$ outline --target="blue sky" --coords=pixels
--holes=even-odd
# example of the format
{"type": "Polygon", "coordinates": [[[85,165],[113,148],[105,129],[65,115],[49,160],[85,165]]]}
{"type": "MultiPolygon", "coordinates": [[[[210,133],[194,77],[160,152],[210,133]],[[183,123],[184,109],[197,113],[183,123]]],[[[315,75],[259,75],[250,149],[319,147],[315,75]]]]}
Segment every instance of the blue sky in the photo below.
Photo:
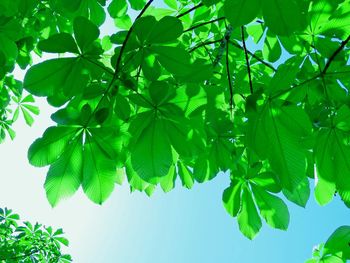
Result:
{"type": "MultiPolygon", "coordinates": [[[[28,147],[52,123],[49,117],[52,109],[47,106],[45,100],[37,100],[42,112],[32,128],[26,127],[22,121],[16,124],[17,137],[14,142],[8,140],[0,146],[1,169],[0,178],[0,207],[10,207],[22,216],[22,219],[63,228],[71,245],[66,251],[71,254],[77,263],[116,263],[188,263],[199,262],[204,263],[221,262],[254,263],[295,263],[302,262],[311,256],[312,247],[327,238],[338,226],[349,224],[350,212],[338,198],[326,207],[319,207],[311,196],[306,210],[289,203],[291,218],[289,230],[285,232],[272,229],[265,225],[260,233],[254,241],[247,240],[239,231],[236,220],[228,215],[222,206],[221,197],[223,191],[229,184],[228,175],[220,174],[213,181],[200,185],[196,184],[192,190],[183,189],[177,181],[177,188],[168,194],[163,194],[160,189],[150,198],[139,192],[130,194],[127,184],[117,187],[108,201],[101,206],[91,203],[83,194],[81,190],[72,198],[63,202],[53,210],[47,202],[43,185],[47,169],[40,169],[29,166],[26,155],[28,147]]],[[[17,70],[16,74],[21,78],[22,73],[17,70]]]]}

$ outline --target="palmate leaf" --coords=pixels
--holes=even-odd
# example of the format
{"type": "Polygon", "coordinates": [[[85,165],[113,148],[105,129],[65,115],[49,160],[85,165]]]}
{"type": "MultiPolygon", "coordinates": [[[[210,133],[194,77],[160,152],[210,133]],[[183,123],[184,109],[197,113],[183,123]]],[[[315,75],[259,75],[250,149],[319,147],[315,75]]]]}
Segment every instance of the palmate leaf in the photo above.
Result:
{"type": "Polygon", "coordinates": [[[167,175],[171,166],[173,162],[171,149],[169,140],[166,134],[166,130],[164,126],[164,122],[160,119],[155,116],[151,123],[144,129],[138,139],[134,148],[131,152],[131,161],[133,168],[141,178],[148,182],[155,183],[162,177],[167,175]]]}
{"type": "Polygon", "coordinates": [[[106,156],[101,150],[97,143],[92,140],[94,139],[87,135],[86,141],[87,141],[84,145],[84,154],[83,171],[83,175],[82,186],[85,193],[92,201],[98,204],[102,204],[109,196],[113,191],[116,178],[117,175],[116,170],[116,162],[106,156]]]}
{"type": "Polygon", "coordinates": [[[325,244],[324,248],[325,248],[326,252],[329,253],[336,254],[334,253],[341,252],[342,259],[350,259],[350,248],[349,244],[350,240],[350,226],[341,226],[331,235],[325,244]]]}
{"type": "Polygon", "coordinates": [[[306,150],[302,148],[301,140],[309,136],[311,131],[311,124],[303,110],[295,106],[276,108],[269,104],[266,104],[258,116],[254,116],[248,131],[248,143],[262,158],[268,158],[272,168],[275,172],[282,186],[289,191],[294,191],[306,175],[306,150]]]}
{"type": "Polygon", "coordinates": [[[97,39],[98,39],[100,33],[98,27],[93,23],[84,17],[78,17],[74,19],[73,28],[75,37],[78,45],[83,54],[86,53],[87,50],[92,43],[97,39]]]}
{"type": "Polygon", "coordinates": [[[58,12],[62,14],[66,17],[73,18],[78,16],[82,16],[88,18],[92,21],[98,26],[102,25],[106,18],[106,14],[102,5],[101,6],[102,1],[90,0],[73,0],[75,1],[67,0],[52,0],[52,5],[58,12]]]}
{"type": "Polygon", "coordinates": [[[226,0],[224,4],[224,9],[225,15],[233,27],[239,27],[249,23],[250,22],[255,18],[257,17],[260,12],[261,4],[261,0],[226,0]]]}
{"type": "MultiPolygon", "coordinates": [[[[121,184],[125,170],[132,191],[139,190],[151,195],[159,185],[166,193],[174,188],[177,174],[185,187],[192,188],[194,181],[204,182],[213,178],[221,171],[230,171],[232,184],[223,192],[224,205],[230,216],[238,216],[242,232],[250,238],[254,237],[261,227],[261,216],[272,227],[286,230],[290,217],[285,205],[278,197],[283,194],[290,201],[305,207],[310,194],[309,181],[313,180],[313,166],[317,167],[315,194],[318,203],[323,205],[331,201],[336,192],[350,208],[350,187],[348,181],[349,129],[349,91],[348,63],[350,22],[349,1],[339,0],[246,0],[207,0],[203,1],[165,0],[166,8],[155,6],[155,2],[143,0],[83,0],[15,1],[5,0],[0,3],[0,105],[0,142],[8,132],[13,137],[12,125],[22,111],[26,122],[32,124],[32,114],[38,112],[28,97],[30,104],[21,102],[23,85],[10,75],[17,65],[24,69],[32,64],[32,53],[71,53],[72,58],[62,54],[56,59],[44,60],[28,69],[24,82],[24,89],[33,95],[46,97],[51,106],[62,107],[52,117],[59,127],[50,128],[31,147],[28,156],[32,164],[38,166],[50,165],[46,186],[48,197],[52,205],[71,195],[83,184],[83,189],[92,201],[100,204],[112,193],[115,183],[121,184]],[[125,30],[101,38],[99,29],[106,17],[107,11],[116,26],[125,30]]],[[[333,255],[321,260],[334,260],[333,255]]]]}
{"type": "Polygon", "coordinates": [[[223,204],[226,210],[231,216],[236,217],[240,209],[241,200],[242,182],[241,182],[237,180],[231,180],[231,182],[230,187],[226,188],[223,194],[222,198],[223,204]]]}
{"type": "Polygon", "coordinates": [[[28,159],[32,165],[40,167],[52,164],[54,162],[65,152],[67,144],[72,140],[79,130],[74,127],[49,127],[45,132],[42,138],[36,140],[30,147],[28,151],[28,159]]]}
{"type": "Polygon", "coordinates": [[[82,64],[80,59],[76,58],[61,58],[59,59],[54,59],[43,62],[31,68],[27,73],[24,80],[24,88],[29,92],[37,96],[45,96],[47,97],[55,95],[59,89],[69,91],[76,90],[78,94],[83,88],[86,84],[86,78],[84,77],[82,64]],[[78,72],[78,76],[76,75],[78,72]]]}
{"type": "Polygon", "coordinates": [[[303,10],[302,1],[300,0],[292,0],[287,2],[282,0],[267,0],[262,2],[262,7],[264,19],[269,29],[278,35],[290,35],[296,31],[303,30],[306,26],[306,11],[308,10],[303,10]]]}
{"type": "Polygon", "coordinates": [[[71,196],[77,191],[81,184],[82,180],[83,151],[82,144],[82,134],[75,139],[76,140],[70,142],[68,146],[65,147],[65,150],[59,158],[51,165],[44,185],[46,192],[48,200],[52,206],[56,206],[60,200],[71,196]]]}
{"type": "Polygon", "coordinates": [[[190,61],[190,56],[188,52],[184,49],[179,47],[163,46],[158,46],[156,47],[152,47],[151,50],[157,54],[157,58],[160,64],[171,73],[182,76],[187,75],[190,70],[192,69],[190,61]]]}
{"type": "Polygon", "coordinates": [[[108,7],[108,11],[111,17],[113,18],[117,18],[122,16],[125,15],[128,9],[128,6],[126,0],[112,0],[109,5],[108,7]]]}
{"type": "Polygon", "coordinates": [[[148,38],[147,42],[153,44],[170,42],[176,40],[183,32],[183,27],[181,21],[177,18],[169,16],[165,16],[156,23],[152,29],[152,30],[148,36],[148,38]],[[171,30],[168,29],[171,28],[171,30]]]}
{"type": "Polygon", "coordinates": [[[261,220],[256,207],[251,193],[247,186],[246,186],[244,187],[243,188],[242,197],[242,202],[241,209],[237,217],[240,231],[244,234],[247,238],[252,239],[255,237],[260,230],[262,226],[261,220]]]}
{"type": "MultiPolygon", "coordinates": [[[[334,184],[341,195],[344,194],[345,201],[349,202],[346,192],[350,190],[349,174],[350,172],[350,148],[347,144],[347,140],[348,136],[342,131],[335,128],[325,128],[318,132],[317,142],[315,150],[315,159],[317,170],[317,174],[322,180],[326,181],[323,187],[328,187],[331,192],[334,184]]],[[[328,190],[329,196],[327,199],[327,192],[324,192],[325,197],[325,201],[321,201],[321,203],[327,203],[331,197],[328,190]]],[[[324,199],[320,196],[319,196],[320,201],[324,199]]],[[[322,193],[318,192],[318,195],[324,195],[322,193]]]]}
{"type": "Polygon", "coordinates": [[[191,189],[194,183],[193,175],[192,173],[184,163],[183,165],[183,162],[179,160],[177,164],[178,172],[180,179],[181,179],[182,185],[189,189],[191,189]]]}
{"type": "Polygon", "coordinates": [[[54,53],[63,53],[67,52],[74,53],[79,53],[79,51],[75,42],[75,41],[71,35],[67,33],[61,33],[50,36],[50,38],[39,42],[38,44],[38,48],[43,51],[45,52],[54,53]]]}
{"type": "Polygon", "coordinates": [[[297,187],[291,192],[285,189],[283,189],[283,193],[287,199],[300,206],[305,208],[310,195],[310,190],[309,181],[307,177],[304,177],[303,179],[297,187]]]}
{"type": "Polygon", "coordinates": [[[30,68],[26,73],[23,85],[26,90],[32,94],[38,96],[44,96],[52,99],[51,105],[60,106],[70,99],[73,96],[83,93],[87,85],[90,78],[99,76],[101,73],[100,67],[82,58],[78,57],[76,58],[63,58],[47,60],[30,68]]]}
{"type": "Polygon", "coordinates": [[[265,220],[271,227],[283,230],[287,230],[289,223],[289,213],[288,209],[286,205],[280,198],[273,195],[262,189],[258,186],[252,184],[252,190],[258,207],[261,215],[265,220]]]}

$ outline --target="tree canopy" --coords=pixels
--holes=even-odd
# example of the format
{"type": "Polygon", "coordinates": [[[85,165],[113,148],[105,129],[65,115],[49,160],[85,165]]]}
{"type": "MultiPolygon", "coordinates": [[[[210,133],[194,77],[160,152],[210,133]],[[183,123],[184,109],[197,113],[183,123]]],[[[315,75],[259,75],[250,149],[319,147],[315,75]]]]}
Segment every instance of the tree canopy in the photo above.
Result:
{"type": "Polygon", "coordinates": [[[52,206],[73,195],[81,186],[87,197],[95,203],[102,204],[114,190],[115,185],[127,181],[132,191],[139,190],[151,195],[159,184],[165,193],[173,189],[178,177],[184,187],[191,188],[194,183],[203,183],[217,176],[230,176],[231,183],[223,192],[223,204],[229,214],[237,218],[240,230],[246,237],[253,239],[262,227],[262,219],[273,228],[287,230],[290,218],[285,199],[305,208],[310,195],[310,182],[315,183],[314,196],[320,205],[326,205],[338,194],[346,206],[350,207],[350,101],[348,92],[349,80],[350,2],[346,0],[202,0],[167,0],[163,2],[139,0],[43,0],[8,0],[0,2],[0,133],[3,140],[7,133],[12,139],[15,134],[11,127],[21,113],[30,126],[33,122],[32,114],[38,114],[38,109],[33,105],[35,96],[43,97],[58,110],[51,116],[56,125],[48,128],[29,148],[28,159],[32,165],[40,167],[49,166],[44,187],[48,200],[52,206]],[[102,36],[99,29],[106,20],[114,20],[114,34],[102,36]],[[48,59],[32,66],[33,54],[45,57],[46,53],[57,54],[57,58],[48,59]],[[13,74],[15,66],[27,70],[24,80],[17,80],[13,74]]]}
{"type": "Polygon", "coordinates": [[[34,225],[27,221],[20,225],[19,222],[20,216],[12,212],[12,210],[6,208],[2,210],[0,207],[0,263],[40,263],[44,262],[61,263],[67,263],[72,262],[71,256],[61,252],[61,246],[68,246],[69,242],[63,235],[63,230],[58,228],[55,232],[51,227],[45,227],[37,223],[34,225]]]}

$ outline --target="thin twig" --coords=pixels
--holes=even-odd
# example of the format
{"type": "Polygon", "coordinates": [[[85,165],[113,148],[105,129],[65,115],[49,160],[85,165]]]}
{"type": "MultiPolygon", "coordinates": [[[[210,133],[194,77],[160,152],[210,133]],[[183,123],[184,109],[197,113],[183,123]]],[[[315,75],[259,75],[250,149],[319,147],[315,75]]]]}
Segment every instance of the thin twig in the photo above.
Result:
{"type": "MultiPolygon", "coordinates": [[[[257,60],[261,63],[273,70],[275,72],[277,71],[272,65],[266,62],[257,56],[253,53],[251,51],[247,50],[247,53],[251,56],[257,60]]],[[[238,44],[230,40],[229,43],[233,45],[233,46],[242,50],[244,50],[244,48],[238,44]]]]}
{"type": "Polygon", "coordinates": [[[185,12],[176,16],[178,18],[180,18],[191,12],[196,9],[201,7],[204,6],[203,3],[202,3],[198,4],[199,5],[193,7],[185,12]]]}
{"type": "Polygon", "coordinates": [[[191,27],[185,30],[184,29],[184,33],[190,31],[191,31],[199,27],[209,24],[217,22],[222,20],[226,18],[225,17],[221,17],[210,21],[204,22],[191,27]]]}
{"type": "Polygon", "coordinates": [[[327,71],[331,64],[338,54],[342,51],[345,46],[350,40],[350,34],[342,43],[339,47],[332,55],[327,62],[326,66],[325,67],[322,72],[322,75],[325,75],[327,71]]]}
{"type": "Polygon", "coordinates": [[[245,55],[246,62],[248,74],[249,79],[250,93],[253,94],[253,85],[252,81],[250,65],[249,61],[248,54],[245,41],[244,26],[241,26],[241,31],[243,47],[245,55]]]}
{"type": "Polygon", "coordinates": [[[112,77],[114,74],[113,70],[112,70],[109,68],[105,66],[104,65],[97,62],[87,57],[83,56],[81,56],[82,58],[95,65],[103,70],[107,73],[111,75],[112,77]]]}
{"type": "Polygon", "coordinates": [[[230,107],[231,113],[232,115],[233,105],[233,90],[231,76],[229,64],[229,46],[230,45],[226,44],[226,68],[228,80],[230,92],[230,107]]]}
{"type": "Polygon", "coordinates": [[[189,54],[190,53],[194,52],[197,49],[201,47],[205,47],[205,46],[221,42],[223,40],[221,39],[217,40],[204,42],[202,42],[196,46],[195,46],[189,50],[189,54]]]}
{"type": "Polygon", "coordinates": [[[298,84],[296,84],[292,85],[289,89],[284,90],[279,93],[275,95],[270,99],[273,99],[279,97],[287,93],[293,89],[297,87],[302,86],[314,80],[324,76],[327,74],[327,70],[328,70],[331,64],[334,60],[335,58],[341,51],[350,40],[350,35],[349,35],[346,40],[344,40],[340,46],[338,48],[330,57],[324,69],[318,74],[298,84]]]}
{"type": "Polygon", "coordinates": [[[234,28],[230,25],[226,25],[226,23],[225,22],[226,30],[224,37],[221,40],[221,41],[216,58],[215,59],[213,66],[215,68],[219,63],[220,62],[223,55],[227,49],[228,42],[231,36],[233,29],[234,28]]]}
{"type": "Polygon", "coordinates": [[[86,123],[87,126],[91,120],[92,116],[96,113],[104,98],[105,98],[112,87],[114,82],[117,78],[120,71],[120,68],[122,56],[126,47],[126,45],[133,31],[135,23],[145,12],[154,0],[149,0],[136,18],[134,22],[130,28],[122,44],[121,49],[118,56],[114,73],[112,79],[109,84],[95,108],[94,110],[89,117],[86,123]]]}

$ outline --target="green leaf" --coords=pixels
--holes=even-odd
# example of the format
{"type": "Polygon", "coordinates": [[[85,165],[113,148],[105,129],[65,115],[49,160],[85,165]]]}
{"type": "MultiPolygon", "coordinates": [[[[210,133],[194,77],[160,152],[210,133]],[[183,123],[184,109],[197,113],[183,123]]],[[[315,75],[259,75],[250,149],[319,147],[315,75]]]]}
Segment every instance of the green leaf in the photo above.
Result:
{"type": "Polygon", "coordinates": [[[224,4],[224,12],[226,17],[229,21],[232,26],[235,27],[239,27],[247,24],[257,17],[260,11],[261,5],[261,0],[226,0],[224,4]]]}
{"type": "Polygon", "coordinates": [[[231,183],[230,187],[229,187],[224,190],[222,198],[223,204],[227,212],[233,217],[235,217],[238,213],[240,209],[242,185],[242,182],[237,180],[232,180],[231,183]]]}
{"type": "Polygon", "coordinates": [[[74,20],[73,26],[74,30],[74,34],[78,45],[81,51],[84,53],[94,41],[98,38],[100,33],[98,27],[93,23],[86,18],[84,17],[76,17],[74,20]]]}
{"type": "Polygon", "coordinates": [[[177,18],[169,16],[165,16],[155,24],[147,38],[149,43],[155,44],[158,43],[164,43],[174,41],[183,33],[183,27],[181,21],[177,18]]]}
{"type": "Polygon", "coordinates": [[[65,151],[68,143],[75,136],[78,131],[78,128],[68,127],[49,127],[45,132],[42,138],[36,140],[30,147],[28,151],[28,157],[29,161],[32,165],[40,167],[45,166],[51,164],[57,160],[65,151]]]}
{"type": "Polygon", "coordinates": [[[247,186],[243,187],[243,188],[241,209],[238,215],[238,222],[240,231],[248,238],[252,240],[257,234],[260,230],[262,225],[260,217],[257,210],[250,191],[247,186]]]}
{"type": "Polygon", "coordinates": [[[175,165],[172,165],[170,168],[168,175],[165,175],[167,176],[161,178],[160,183],[160,185],[163,191],[166,193],[174,189],[175,185],[176,176],[177,176],[176,172],[175,165]]]}
{"type": "Polygon", "coordinates": [[[252,178],[251,181],[268,191],[274,193],[278,193],[282,190],[281,187],[276,179],[276,177],[273,173],[269,172],[263,172],[265,173],[261,173],[257,176],[252,178]]]}
{"type": "Polygon", "coordinates": [[[173,162],[172,157],[171,147],[164,128],[164,124],[162,120],[158,119],[153,119],[149,125],[144,129],[138,139],[134,148],[131,152],[131,161],[133,168],[139,176],[143,179],[148,182],[153,183],[157,182],[160,178],[167,175],[171,166],[173,162]]]}
{"type": "Polygon", "coordinates": [[[287,230],[289,223],[289,213],[288,209],[286,205],[280,198],[269,193],[258,186],[252,184],[252,190],[254,194],[255,200],[260,211],[261,216],[265,219],[266,223],[272,227],[283,230],[287,230]]]}
{"type": "Polygon", "coordinates": [[[146,4],[146,0],[128,0],[132,9],[137,10],[141,10],[145,5],[146,4]]]}
{"type": "Polygon", "coordinates": [[[336,187],[335,182],[329,182],[323,179],[321,178],[323,177],[317,177],[317,179],[315,179],[316,183],[316,185],[314,191],[315,198],[316,200],[319,205],[323,206],[327,204],[333,200],[336,191],[336,187]]]}
{"type": "Polygon", "coordinates": [[[85,193],[93,203],[102,204],[110,195],[113,191],[117,174],[116,164],[113,160],[108,158],[101,150],[97,143],[93,141],[93,137],[87,136],[86,140],[87,140],[84,146],[84,152],[83,175],[82,186],[85,193]]]}
{"type": "MultiPolygon", "coordinates": [[[[342,131],[335,128],[322,128],[318,133],[315,150],[315,160],[317,169],[317,173],[318,177],[327,182],[331,184],[334,182],[338,190],[345,191],[350,191],[350,183],[347,176],[350,172],[350,148],[347,143],[348,135],[342,131]]],[[[330,200],[326,197],[326,201],[330,200]]]]}
{"type": "Polygon", "coordinates": [[[325,249],[329,252],[330,252],[334,254],[338,252],[341,252],[343,257],[347,259],[350,259],[350,245],[349,247],[350,239],[350,226],[341,226],[331,235],[325,244],[325,249]]]}
{"type": "Polygon", "coordinates": [[[283,189],[283,193],[287,199],[291,201],[300,206],[305,208],[310,195],[310,192],[309,181],[307,177],[305,177],[295,189],[291,192],[286,189],[283,189]]]}
{"type": "Polygon", "coordinates": [[[178,171],[180,178],[182,182],[182,185],[189,189],[190,189],[193,187],[194,181],[193,176],[191,172],[186,165],[184,165],[180,160],[178,163],[178,171]]]}
{"type": "MultiPolygon", "coordinates": [[[[282,49],[278,39],[277,36],[271,36],[271,34],[269,33],[267,33],[264,44],[263,51],[263,57],[267,60],[271,62],[275,62],[279,60],[282,54],[282,49]]],[[[282,66],[284,65],[283,63],[282,66]]]]}
{"type": "Polygon", "coordinates": [[[192,67],[190,63],[190,56],[188,52],[182,48],[178,47],[162,46],[154,46],[150,49],[153,51],[158,55],[157,58],[160,64],[167,70],[171,73],[183,76],[188,74],[188,72],[192,70],[192,67]]]}
{"type": "MultiPolygon", "coordinates": [[[[25,76],[23,85],[26,90],[32,94],[39,96],[52,96],[56,94],[58,89],[67,86],[67,90],[73,87],[69,81],[67,81],[67,76],[69,76],[73,66],[77,60],[74,58],[63,58],[61,59],[54,59],[45,61],[30,68],[27,72],[25,76]]],[[[75,76],[70,78],[77,78],[75,76]]]]}
{"type": "Polygon", "coordinates": [[[302,58],[297,56],[295,56],[285,61],[286,62],[279,66],[277,71],[271,80],[269,85],[268,85],[266,89],[267,93],[272,94],[272,95],[277,93],[281,91],[282,90],[288,90],[295,81],[297,74],[300,70],[300,68],[299,68],[302,63],[302,58]]]}
{"type": "Polygon", "coordinates": [[[276,174],[283,188],[292,191],[297,188],[300,183],[306,176],[306,150],[302,146],[302,138],[307,138],[311,131],[311,124],[303,110],[295,106],[287,106],[278,108],[268,104],[266,104],[261,112],[252,119],[248,132],[248,144],[263,158],[268,158],[272,168],[276,174]]]}
{"type": "Polygon", "coordinates": [[[24,117],[25,121],[28,126],[32,126],[33,122],[34,124],[34,120],[33,118],[27,110],[23,107],[21,107],[21,110],[24,117]]]}
{"type": "Polygon", "coordinates": [[[58,33],[60,34],[55,34],[49,37],[48,39],[40,41],[38,44],[38,48],[43,51],[45,52],[54,53],[63,53],[68,52],[75,53],[79,53],[77,46],[74,39],[73,38],[70,34],[66,33],[58,33]]]}
{"type": "Polygon", "coordinates": [[[6,36],[0,33],[0,47],[1,45],[0,55],[3,55],[3,61],[0,56],[0,65],[3,66],[13,66],[18,55],[18,49],[15,42],[10,39],[6,36]]]}
{"type": "Polygon", "coordinates": [[[211,6],[212,5],[220,2],[220,0],[203,0],[202,3],[207,6],[211,6]]]}
{"type": "Polygon", "coordinates": [[[32,94],[38,96],[45,96],[50,98],[49,102],[55,106],[62,106],[67,100],[73,96],[81,94],[85,89],[89,80],[92,76],[96,77],[101,73],[100,68],[94,64],[92,64],[81,58],[59,58],[45,61],[30,68],[27,72],[25,76],[23,85],[26,90],[32,94]]]}
{"type": "Polygon", "coordinates": [[[108,11],[111,17],[113,18],[117,18],[122,16],[125,15],[128,9],[128,6],[126,0],[112,0],[108,7],[108,11]]]}
{"type": "Polygon", "coordinates": [[[47,197],[50,203],[53,207],[57,205],[59,201],[65,198],[72,196],[78,189],[81,183],[82,179],[83,152],[82,147],[82,136],[80,136],[73,141],[67,146],[65,150],[55,162],[51,165],[46,178],[44,186],[46,191],[47,197]]]}
{"type": "Polygon", "coordinates": [[[306,26],[306,15],[305,10],[302,9],[301,5],[301,1],[297,0],[283,1],[285,0],[263,0],[262,3],[262,7],[264,19],[268,28],[276,34],[279,35],[290,35],[295,32],[304,29],[306,26]]]}

